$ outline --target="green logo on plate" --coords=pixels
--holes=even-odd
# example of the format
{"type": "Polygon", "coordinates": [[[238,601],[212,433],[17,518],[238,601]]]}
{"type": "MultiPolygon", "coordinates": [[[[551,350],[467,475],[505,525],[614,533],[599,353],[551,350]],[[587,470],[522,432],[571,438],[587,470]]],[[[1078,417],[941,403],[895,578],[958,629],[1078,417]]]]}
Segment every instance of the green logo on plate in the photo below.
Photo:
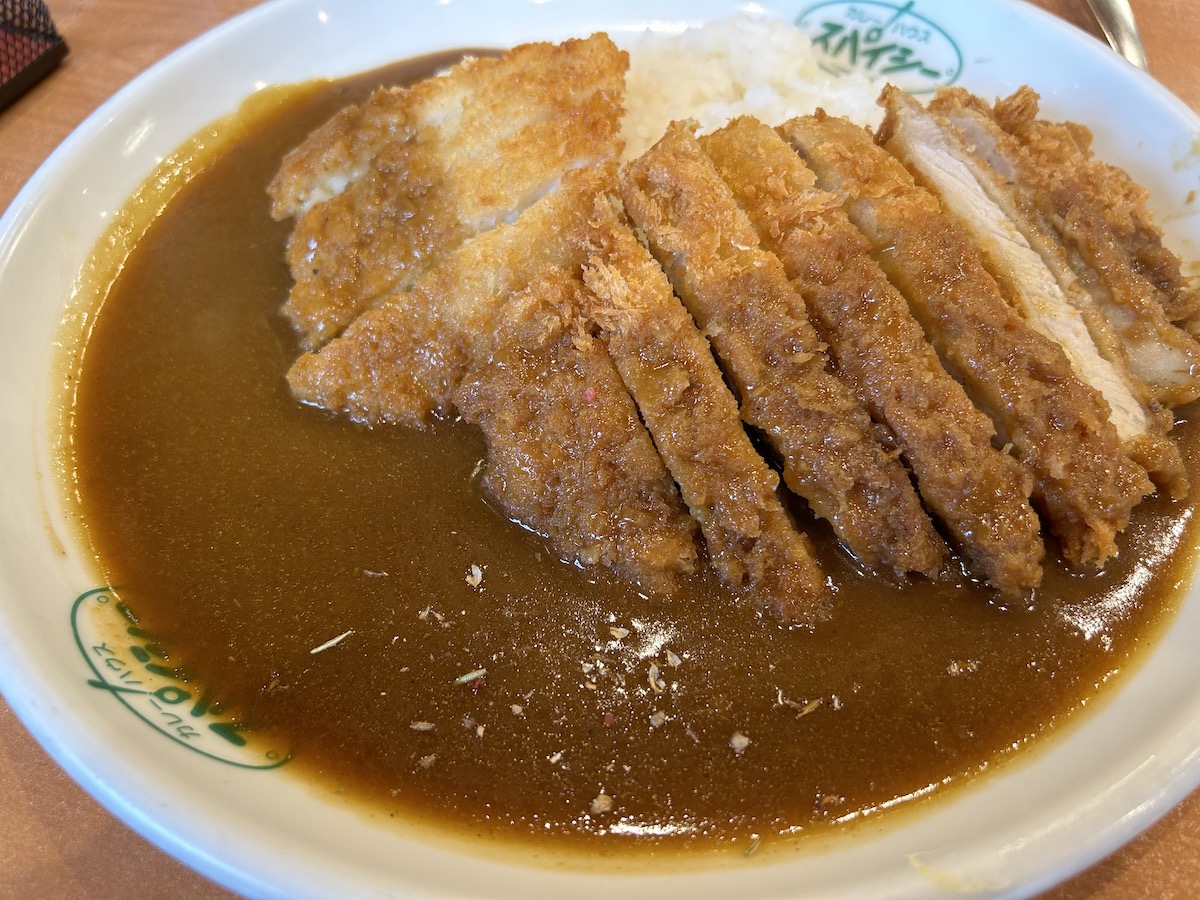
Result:
{"type": "Polygon", "coordinates": [[[269,736],[250,730],[222,709],[220,702],[191,680],[173,663],[159,641],[142,628],[137,618],[110,588],[96,588],[78,596],[72,609],[72,624],[78,648],[94,673],[88,684],[108,693],[139,718],[164,735],[198,753],[239,767],[267,769],[286,764],[290,755],[275,744],[269,736]]]}
{"type": "Polygon", "coordinates": [[[952,37],[936,24],[914,11],[916,2],[900,4],[864,0],[860,2],[824,2],[816,4],[799,15],[795,24],[811,38],[820,66],[833,74],[860,72],[874,78],[888,81],[911,93],[929,92],[941,85],[949,85],[957,80],[963,69],[962,54],[952,37]]]}

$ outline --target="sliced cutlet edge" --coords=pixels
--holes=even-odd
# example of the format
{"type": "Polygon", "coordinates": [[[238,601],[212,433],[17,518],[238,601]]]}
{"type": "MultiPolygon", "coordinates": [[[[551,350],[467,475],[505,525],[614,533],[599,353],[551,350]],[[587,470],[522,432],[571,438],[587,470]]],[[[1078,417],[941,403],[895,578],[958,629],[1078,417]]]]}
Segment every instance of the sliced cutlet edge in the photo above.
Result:
{"type": "Polygon", "coordinates": [[[932,191],[973,241],[983,261],[1010,302],[1034,329],[1059,343],[1079,378],[1099,391],[1109,406],[1111,419],[1127,453],[1149,471],[1152,479],[1177,493],[1181,480],[1186,493],[1186,472],[1176,447],[1167,437],[1164,418],[1148,407],[1144,386],[1128,369],[1123,345],[1091,297],[1072,278],[1062,284],[1043,256],[1059,248],[1049,237],[1033,232],[1043,251],[1038,251],[1005,207],[1020,215],[1020,207],[981,159],[967,149],[957,133],[905,93],[889,85],[880,98],[886,114],[877,140],[932,191]]]}
{"type": "Polygon", "coordinates": [[[1194,334],[1200,331],[1200,286],[1183,274],[1179,258],[1163,241],[1163,234],[1149,211],[1147,190],[1133,181],[1125,171],[1095,158],[1091,150],[1092,134],[1087,128],[1076,123],[1056,123],[1039,118],[1039,96],[1025,85],[994,104],[993,115],[1003,129],[1017,138],[1032,156],[1048,167],[1057,167],[1074,173],[1077,187],[1068,199],[1077,206],[1080,218],[1093,217],[1106,223],[1117,241],[1134,265],[1156,289],[1156,296],[1169,319],[1194,334]]]}
{"type": "Polygon", "coordinates": [[[854,396],[829,370],[829,361],[808,317],[802,298],[790,284],[779,260],[762,248],[753,227],[701,148],[687,123],[673,123],[659,142],[621,170],[620,188],[625,207],[710,344],[726,374],[737,388],[743,421],[759,430],[781,461],[785,484],[833,527],[836,536],[863,565],[876,569],[934,574],[945,552],[895,451],[880,442],[876,426],[854,396]]]}
{"type": "Polygon", "coordinates": [[[873,254],[894,286],[900,290],[948,370],[962,383],[977,406],[990,415],[1017,458],[1027,463],[1035,475],[1035,496],[1068,561],[1074,565],[1098,568],[1117,553],[1115,537],[1127,524],[1131,510],[1153,488],[1143,470],[1124,453],[1102,396],[1077,378],[1060,346],[1029,327],[1003,296],[964,233],[944,213],[936,197],[917,185],[907,168],[875,143],[869,132],[846,121],[819,115],[792,119],[778,130],[814,171],[820,187],[839,194],[850,219],[869,240],[873,254]]]}
{"type": "Polygon", "coordinates": [[[543,270],[583,263],[577,237],[588,215],[579,198],[600,191],[613,182],[614,166],[570,172],[559,189],[538,201],[511,224],[503,224],[460,245],[409,290],[396,292],[358,317],[341,335],[316,351],[303,352],[286,375],[293,395],[304,403],[340,413],[367,425],[390,423],[421,427],[453,411],[453,394],[471,363],[470,336],[492,318],[494,309],[504,296],[525,289],[543,270]]]}
{"type": "MultiPolygon", "coordinates": [[[[340,160],[343,170],[326,172],[323,181],[343,188],[334,195],[296,210],[299,214],[285,252],[294,283],[283,308],[306,346],[314,349],[338,334],[360,313],[394,290],[406,290],[464,240],[503,222],[510,222],[543,195],[554,190],[565,171],[595,165],[620,156],[619,128],[627,55],[601,33],[585,40],[521,45],[502,56],[467,60],[448,72],[367,105],[379,114],[348,119],[349,133],[368,132],[355,154],[320,148],[322,131],[297,151],[301,161],[284,163],[281,181],[306,158],[340,160]],[[375,138],[384,128],[373,121],[389,114],[397,121],[392,140],[375,138]],[[374,148],[366,165],[360,164],[365,153],[374,148]]],[[[337,127],[323,141],[337,148],[337,127]]],[[[280,210],[288,194],[277,188],[280,210]]]]}
{"type": "Polygon", "coordinates": [[[1093,199],[1076,168],[1037,158],[1026,146],[999,126],[990,107],[960,88],[942,89],[928,106],[941,125],[954,128],[968,151],[978,162],[976,177],[1043,258],[1065,290],[1073,281],[1090,295],[1120,341],[1131,372],[1147,386],[1152,402],[1175,406],[1200,398],[1200,343],[1168,319],[1156,287],[1134,263],[1105,220],[1093,206],[1093,199]]]}
{"type": "Polygon", "coordinates": [[[453,396],[463,420],[481,426],[487,448],[481,484],[507,516],[547,538],[561,558],[584,565],[609,567],[655,595],[669,594],[677,587],[677,576],[694,572],[698,556],[698,530],[656,448],[604,344],[590,334],[579,313],[583,285],[581,269],[577,267],[545,270],[524,290],[508,295],[495,311],[492,327],[475,336],[471,366],[453,396]]]}
{"type": "Polygon", "coordinates": [[[709,560],[725,585],[791,622],[811,624],[828,617],[830,594],[806,536],[797,530],[777,495],[778,477],[753,447],[740,420],[738,406],[723,379],[708,343],[672,290],[665,274],[604,196],[597,198],[584,277],[588,288],[583,311],[596,323],[615,363],[705,539],[709,560]]]}
{"type": "Polygon", "coordinates": [[[272,202],[270,215],[277,220],[300,217],[313,206],[337,196],[366,174],[372,158],[387,144],[410,137],[405,109],[407,92],[403,88],[379,87],[365,101],[345,107],[316,129],[301,143],[285,155],[267,190],[272,202]]]}
{"type": "Polygon", "coordinates": [[[805,298],[819,335],[828,345],[838,373],[875,418],[889,427],[916,478],[918,491],[933,514],[942,521],[978,576],[1004,593],[1021,593],[1040,584],[1043,547],[1038,517],[1029,502],[1033,479],[1027,467],[993,445],[995,426],[946,371],[905,301],[871,256],[868,242],[849,220],[837,196],[817,188],[815,175],[772,127],[744,117],[701,139],[700,143],[753,222],[764,243],[781,260],[789,277],[805,298]]]}
{"type": "Polygon", "coordinates": [[[459,414],[482,428],[488,450],[482,485],[505,513],[545,537],[564,560],[612,568],[655,592],[670,591],[676,575],[693,571],[697,557],[696,527],[606,351],[582,326],[578,310],[586,226],[596,192],[612,184],[612,167],[570,173],[558,191],[542,199],[514,222],[476,237],[426,276],[418,287],[365,314],[339,338],[299,359],[289,373],[289,383],[298,399],[348,414],[367,424],[425,425],[435,412],[459,414]]]}

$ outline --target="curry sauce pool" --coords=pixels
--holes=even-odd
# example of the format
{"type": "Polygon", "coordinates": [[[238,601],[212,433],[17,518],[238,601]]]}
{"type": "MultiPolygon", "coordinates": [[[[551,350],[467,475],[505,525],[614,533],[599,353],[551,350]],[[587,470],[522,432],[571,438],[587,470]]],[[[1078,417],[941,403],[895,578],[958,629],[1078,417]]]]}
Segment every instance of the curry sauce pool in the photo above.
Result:
{"type": "MultiPolygon", "coordinates": [[[[72,435],[81,519],[103,575],[180,665],[250,726],[279,730],[294,749],[287,770],[377,812],[574,856],[679,853],[788,846],[782,838],[822,831],[946,793],[1015,754],[1097,700],[1148,645],[1173,610],[1191,567],[1192,505],[1153,499],[1138,507],[1117,561],[1101,577],[1072,575],[1053,565],[1030,602],[1004,607],[965,580],[901,587],[857,573],[823,530],[812,525],[825,569],[839,587],[834,618],[814,631],[786,629],[731,600],[712,579],[698,578],[675,598],[647,600],[625,584],[563,565],[535,538],[483,503],[476,481],[483,441],[467,426],[450,422],[423,433],[397,429],[365,430],[294,403],[283,380],[296,340],[277,310],[290,285],[282,251],[288,227],[270,220],[264,190],[283,154],[317,123],[375,83],[364,79],[319,90],[299,90],[202,165],[143,236],[108,293],[82,356],[72,435]]],[[[1196,429],[1187,421],[1175,430],[1187,457],[1196,453],[1196,429]]],[[[390,76],[415,78],[433,67],[428,63],[390,76]]]]}

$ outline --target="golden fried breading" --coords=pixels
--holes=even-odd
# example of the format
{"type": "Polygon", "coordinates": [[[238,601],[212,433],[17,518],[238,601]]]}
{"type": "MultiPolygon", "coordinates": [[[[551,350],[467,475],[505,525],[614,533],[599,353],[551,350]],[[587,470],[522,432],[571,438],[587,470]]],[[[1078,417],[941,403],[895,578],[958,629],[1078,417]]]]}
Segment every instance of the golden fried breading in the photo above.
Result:
{"type": "Polygon", "coordinates": [[[612,167],[571,171],[558,190],[535,203],[513,223],[501,225],[464,243],[424,276],[410,291],[398,292],[361,314],[343,333],[316,352],[301,354],[288,373],[289,388],[300,401],[346,414],[364,424],[395,423],[419,427],[451,412],[453,393],[471,363],[469,337],[477,331],[496,328],[503,296],[525,289],[545,270],[582,265],[583,251],[578,238],[590,214],[590,197],[612,183],[612,167]]]}
{"type": "Polygon", "coordinates": [[[1094,204],[1094,198],[1077,166],[1063,166],[1063,160],[1043,161],[1020,141],[999,127],[989,108],[963,89],[943,89],[928,107],[943,127],[955,129],[974,162],[972,168],[982,185],[1032,244],[1065,289],[1074,281],[1091,296],[1118,338],[1130,371],[1146,385],[1154,402],[1178,405],[1200,398],[1200,343],[1168,320],[1156,288],[1139,269],[1094,204]]]}
{"type": "Polygon", "coordinates": [[[620,180],[621,194],[632,221],[644,232],[652,249],[740,394],[742,419],[761,431],[782,462],[785,483],[832,525],[839,539],[865,565],[899,572],[937,572],[944,550],[897,455],[881,443],[872,420],[847,388],[829,370],[824,348],[808,320],[803,300],[790,284],[779,260],[761,248],[753,227],[685,124],[675,122],[655,146],[623,169],[620,180]]]}
{"type": "Polygon", "coordinates": [[[726,585],[790,621],[812,623],[828,615],[829,595],[807,538],[797,531],[777,497],[778,478],[753,447],[740,420],[737,404],[725,383],[707,342],[674,294],[664,273],[603,195],[597,201],[584,279],[591,293],[583,301],[584,312],[596,322],[616,364],[706,540],[710,561],[726,585]]]}
{"type": "Polygon", "coordinates": [[[978,574],[1003,593],[1022,592],[1040,584],[1043,548],[1038,517],[1028,502],[1033,477],[1026,467],[993,446],[994,427],[942,365],[908,307],[871,256],[868,242],[849,221],[836,196],[817,188],[813,173],[773,128],[744,117],[701,139],[701,144],[753,222],[765,245],[775,253],[805,298],[819,334],[828,344],[838,372],[872,414],[890,427],[916,477],[919,492],[932,513],[943,521],[978,574]]]}
{"type": "Polygon", "coordinates": [[[1156,289],[1155,296],[1169,319],[1193,333],[1200,331],[1200,291],[1182,275],[1179,258],[1162,243],[1163,236],[1148,210],[1149,193],[1134,182],[1124,170],[1096,159],[1091,152],[1091,132],[1078,123],[1056,123],[1038,118],[1039,98],[1035,91],[1024,85],[1009,97],[996,101],[993,113],[998,124],[1017,139],[1046,172],[1057,172],[1066,179],[1060,184],[1050,183],[1051,194],[1062,215],[1080,223],[1091,221],[1105,222],[1115,241],[1114,248],[1126,254],[1131,265],[1156,289]]]}
{"type": "Polygon", "coordinates": [[[918,187],[901,163],[876,144],[868,132],[847,122],[819,115],[792,119],[778,130],[816,173],[820,187],[842,195],[849,218],[871,242],[873,252],[892,283],[905,295],[911,309],[948,370],[965,386],[975,403],[992,417],[1018,458],[1026,462],[1035,474],[1035,489],[1050,527],[1059,538],[1065,558],[1072,564],[1099,567],[1117,552],[1115,537],[1127,524],[1132,507],[1153,488],[1143,470],[1123,452],[1107,406],[1099,394],[1076,378],[1060,346],[1029,327],[1004,298],[971,244],[930,193],[918,187]]]}
{"type": "Polygon", "coordinates": [[[626,57],[603,33],[584,40],[523,45],[498,58],[468,59],[443,76],[424,80],[410,88],[375,95],[361,110],[341,113],[289,156],[272,187],[275,215],[298,215],[286,252],[294,284],[284,309],[309,348],[319,347],[386,294],[409,287],[470,236],[515,218],[540,197],[553,190],[566,170],[594,165],[620,155],[619,123],[626,57]]]}
{"type": "Polygon", "coordinates": [[[583,284],[578,270],[546,269],[526,289],[503,298],[491,329],[471,335],[470,367],[454,393],[454,404],[465,420],[481,426],[487,447],[483,486],[508,516],[548,538],[561,558],[585,565],[603,565],[659,594],[671,591],[676,575],[693,571],[697,557],[697,522],[689,515],[604,345],[585,331],[577,311],[583,284]]]}
{"type": "Polygon", "coordinates": [[[1200,397],[1200,345],[1171,320],[1200,334],[1200,308],[1145,210],[1145,195],[1123,174],[1091,159],[1087,129],[1038,122],[1035,95],[1022,91],[991,109],[969,95],[947,90],[933,112],[886,90],[885,151],[864,131],[819,115],[795,120],[778,131],[745,118],[698,142],[690,123],[673,123],[658,144],[618,172],[626,54],[601,33],[584,40],[523,45],[501,56],[466,60],[445,74],[402,89],[383,89],[332,117],[284,160],[270,188],[273,216],[296,220],[286,254],[295,281],[284,309],[308,349],[287,373],[295,397],[364,422],[417,426],[457,413],[483,430],[488,451],[482,484],[503,512],[546,537],[565,560],[608,567],[658,592],[695,567],[700,533],[724,583],[794,622],[814,623],[828,614],[832,597],[809,542],[786,511],[777,473],[866,567],[937,576],[948,555],[936,518],[974,573],[1005,594],[1038,585],[1044,548],[1030,492],[1072,563],[1098,567],[1117,552],[1115,539],[1154,480],[1179,495],[1187,484],[1167,405],[1200,397]],[[944,208],[896,157],[944,197],[944,208]]]}
{"type": "Polygon", "coordinates": [[[340,194],[366,174],[373,159],[386,144],[412,139],[404,109],[409,92],[400,88],[378,88],[362,103],[348,105],[309,135],[304,142],[291,150],[284,158],[266,193],[272,199],[271,214],[274,219],[297,218],[313,206],[340,194]]]}
{"type": "Polygon", "coordinates": [[[428,273],[418,286],[361,315],[341,337],[296,361],[288,381],[297,398],[373,425],[385,422],[419,426],[454,410],[483,428],[487,446],[485,486],[507,514],[546,537],[565,559],[610,567],[658,592],[668,589],[675,574],[691,571],[696,559],[696,528],[604,348],[581,328],[576,303],[582,288],[583,234],[596,192],[612,182],[612,170],[572,171],[558,190],[528,209],[516,222],[477,236],[428,273]]]}
{"type": "Polygon", "coordinates": [[[924,183],[972,239],[984,263],[1010,301],[1033,328],[1062,346],[1078,378],[1096,389],[1109,405],[1110,417],[1126,451],[1140,463],[1166,463],[1165,470],[1150,470],[1152,479],[1177,491],[1180,480],[1186,484],[1185,468],[1175,446],[1167,437],[1162,418],[1151,414],[1144,384],[1130,372],[1123,342],[1092,299],[1078,284],[1057,242],[1039,233],[1028,220],[1005,180],[966,147],[957,133],[908,95],[888,85],[880,98],[886,112],[878,141],[924,183]],[[1013,215],[1026,222],[1022,231],[1013,215]]]}

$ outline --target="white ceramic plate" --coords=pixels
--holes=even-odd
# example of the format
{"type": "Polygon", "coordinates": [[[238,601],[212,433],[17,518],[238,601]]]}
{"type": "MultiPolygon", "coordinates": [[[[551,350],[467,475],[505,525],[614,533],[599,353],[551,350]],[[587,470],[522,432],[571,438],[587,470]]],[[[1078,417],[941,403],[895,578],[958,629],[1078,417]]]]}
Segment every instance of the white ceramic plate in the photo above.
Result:
{"type": "MultiPolygon", "coordinates": [[[[1194,142],[1200,122],[1176,99],[1096,42],[1031,7],[1001,0],[831,3],[634,0],[606,4],[528,0],[429,0],[390,4],[361,1],[279,0],[244,15],[183,49],[135,81],[91,117],[42,167],[0,222],[0,471],[0,690],[38,739],[90,793],[166,851],[235,890],[262,897],[492,896],[817,896],[928,897],[970,890],[987,895],[1031,893],[1081,868],[1123,843],[1200,783],[1200,597],[1193,591],[1162,643],[1106,704],[1019,765],[1011,766],[922,816],[784,864],[654,878],[558,874],[462,853],[374,827],[355,812],[335,807],[288,775],[215,761],[136,723],[120,693],[88,684],[103,676],[103,652],[72,633],[72,607],[96,578],[66,522],[51,460],[52,342],[89,251],[114,213],[156,164],[193,133],[266,84],[350,73],[449,46],[505,46],[523,41],[720,18],[744,9],[789,19],[819,5],[806,22],[815,35],[832,26],[859,29],[860,48],[898,45],[872,57],[919,87],[946,76],[990,98],[1028,82],[1043,94],[1047,114],[1083,121],[1094,129],[1101,154],[1125,166],[1152,190],[1155,206],[1177,251],[1200,259],[1200,217],[1186,199],[1200,173],[1194,142]]],[[[849,59],[845,43],[833,62],[849,59]]]]}

